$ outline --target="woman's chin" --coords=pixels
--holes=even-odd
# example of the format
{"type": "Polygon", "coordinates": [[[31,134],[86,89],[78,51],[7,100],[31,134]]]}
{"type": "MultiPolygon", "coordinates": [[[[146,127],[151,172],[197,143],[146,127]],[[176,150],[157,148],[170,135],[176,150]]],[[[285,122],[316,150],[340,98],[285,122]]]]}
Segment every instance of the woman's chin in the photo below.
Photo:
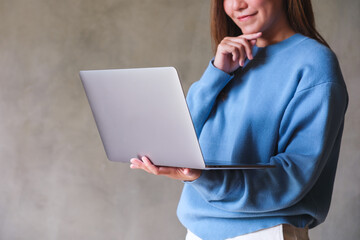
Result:
{"type": "Polygon", "coordinates": [[[248,27],[244,27],[242,28],[241,29],[242,33],[245,34],[251,34],[256,33],[261,31],[261,30],[260,28],[256,28],[250,27],[252,28],[248,27]]]}

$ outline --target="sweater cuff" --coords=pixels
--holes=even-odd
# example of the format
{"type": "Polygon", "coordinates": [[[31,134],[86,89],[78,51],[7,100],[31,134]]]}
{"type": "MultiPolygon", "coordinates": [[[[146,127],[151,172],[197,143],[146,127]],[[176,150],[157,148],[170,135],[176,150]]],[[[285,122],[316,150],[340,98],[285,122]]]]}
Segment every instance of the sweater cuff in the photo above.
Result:
{"type": "Polygon", "coordinates": [[[213,65],[213,58],[209,63],[209,64],[202,76],[199,82],[201,84],[206,84],[206,86],[211,88],[215,90],[216,89],[220,90],[224,88],[227,83],[235,76],[231,75],[217,68],[213,65]]]}
{"type": "Polygon", "coordinates": [[[214,71],[213,72],[213,73],[218,75],[219,77],[224,78],[230,78],[230,79],[234,77],[234,73],[232,73],[230,74],[214,66],[214,59],[215,58],[211,59],[209,63],[208,70],[214,71]]]}

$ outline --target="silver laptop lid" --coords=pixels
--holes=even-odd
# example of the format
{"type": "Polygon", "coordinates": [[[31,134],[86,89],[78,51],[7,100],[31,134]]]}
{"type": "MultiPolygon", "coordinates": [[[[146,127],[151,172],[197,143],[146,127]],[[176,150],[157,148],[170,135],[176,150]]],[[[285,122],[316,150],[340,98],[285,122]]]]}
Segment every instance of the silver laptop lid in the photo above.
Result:
{"type": "Polygon", "coordinates": [[[176,70],[172,67],[164,67],[160,68],[149,68],[81,71],[80,76],[100,134],[108,159],[112,161],[128,162],[131,158],[145,155],[149,157],[155,165],[195,168],[201,169],[205,167],[201,152],[176,70]]]}

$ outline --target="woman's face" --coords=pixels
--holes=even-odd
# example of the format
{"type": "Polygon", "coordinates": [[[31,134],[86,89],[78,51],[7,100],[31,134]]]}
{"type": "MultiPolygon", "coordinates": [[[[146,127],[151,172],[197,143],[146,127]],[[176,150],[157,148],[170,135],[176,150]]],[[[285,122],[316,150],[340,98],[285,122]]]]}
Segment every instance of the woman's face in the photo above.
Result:
{"type": "Polygon", "coordinates": [[[263,32],[263,35],[267,34],[271,34],[277,27],[282,25],[283,21],[287,21],[284,10],[283,5],[283,0],[224,0],[223,5],[226,13],[235,23],[238,27],[242,30],[243,34],[247,34],[259,32],[263,32]]]}

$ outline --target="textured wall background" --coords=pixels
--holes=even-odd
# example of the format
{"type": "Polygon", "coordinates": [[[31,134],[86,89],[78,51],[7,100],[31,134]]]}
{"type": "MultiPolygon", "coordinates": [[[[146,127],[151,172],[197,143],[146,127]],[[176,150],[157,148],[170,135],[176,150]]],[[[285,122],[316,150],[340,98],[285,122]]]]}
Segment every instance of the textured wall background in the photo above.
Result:
{"type": "MultiPolygon", "coordinates": [[[[161,66],[171,65],[177,67],[186,91],[191,83],[200,77],[212,55],[208,28],[209,0],[131,0],[0,0],[0,216],[0,240],[27,239],[47,240],[58,239],[155,239],[184,239],[185,231],[177,220],[175,212],[182,185],[178,182],[130,170],[126,164],[118,164],[107,161],[78,74],[80,69],[92,69],[161,66]]],[[[359,175],[360,165],[360,86],[358,72],[360,55],[358,50],[360,20],[359,16],[360,2],[356,0],[313,0],[319,29],[338,55],[350,94],[350,102],[331,209],[326,222],[310,232],[312,239],[324,239],[331,240],[360,238],[360,201],[359,175]]]]}

